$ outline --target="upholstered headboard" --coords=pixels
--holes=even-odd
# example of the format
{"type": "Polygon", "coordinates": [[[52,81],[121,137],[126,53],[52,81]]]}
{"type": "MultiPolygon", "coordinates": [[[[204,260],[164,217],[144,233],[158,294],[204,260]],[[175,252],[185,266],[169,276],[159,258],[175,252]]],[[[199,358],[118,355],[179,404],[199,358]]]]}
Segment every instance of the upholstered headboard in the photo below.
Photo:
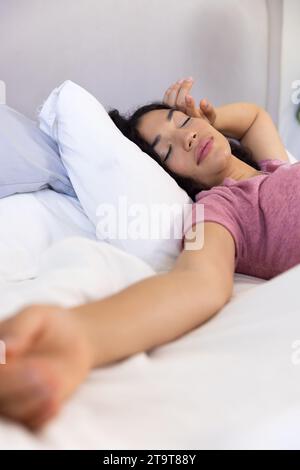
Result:
{"type": "Polygon", "coordinates": [[[0,81],[0,104],[5,104],[6,102],[6,89],[5,82],[1,80],[0,81]]]}
{"type": "Polygon", "coordinates": [[[173,81],[191,75],[196,79],[193,94],[197,100],[207,97],[217,105],[235,101],[252,101],[265,106],[277,121],[278,104],[281,13],[281,0],[187,0],[180,2],[169,0],[55,0],[48,1],[31,0],[1,2],[0,54],[1,78],[6,84],[7,104],[34,118],[36,110],[52,89],[66,79],[71,79],[91,91],[103,104],[106,108],[114,106],[125,112],[152,100],[161,99],[165,90],[173,81]]]}

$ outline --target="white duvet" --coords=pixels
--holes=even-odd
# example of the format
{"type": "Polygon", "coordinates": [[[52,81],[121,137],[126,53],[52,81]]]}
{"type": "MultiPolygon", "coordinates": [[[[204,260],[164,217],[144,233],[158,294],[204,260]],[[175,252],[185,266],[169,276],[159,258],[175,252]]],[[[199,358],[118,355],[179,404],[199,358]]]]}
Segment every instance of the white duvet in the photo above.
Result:
{"type": "MultiPolygon", "coordinates": [[[[209,322],[177,340],[146,353],[142,353],[94,371],[65,405],[61,413],[39,433],[33,434],[19,425],[0,419],[0,449],[233,449],[271,448],[300,449],[300,298],[299,293],[300,265],[269,282],[236,274],[234,295],[229,304],[209,322]]],[[[55,303],[65,306],[71,306],[108,295],[155,272],[144,262],[103,242],[95,241],[92,227],[75,200],[46,189],[34,194],[17,195],[0,201],[0,317],[4,318],[29,303],[55,303]]]]}

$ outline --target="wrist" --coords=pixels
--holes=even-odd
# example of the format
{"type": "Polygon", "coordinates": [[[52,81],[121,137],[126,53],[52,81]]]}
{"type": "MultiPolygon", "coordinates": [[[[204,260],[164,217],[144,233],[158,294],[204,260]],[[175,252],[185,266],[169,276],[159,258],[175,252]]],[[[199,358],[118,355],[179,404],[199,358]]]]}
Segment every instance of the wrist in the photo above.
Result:
{"type": "Polygon", "coordinates": [[[259,107],[253,103],[241,102],[229,104],[216,108],[216,120],[214,126],[218,131],[225,135],[232,137],[236,139],[241,140],[253,123],[257,116],[259,112],[259,107]]]}
{"type": "Polygon", "coordinates": [[[93,327],[93,323],[92,318],[89,311],[89,304],[84,304],[67,310],[72,320],[76,327],[80,336],[80,340],[81,346],[86,357],[88,368],[92,369],[99,365],[97,360],[98,356],[97,343],[95,340],[95,328],[93,327]]]}

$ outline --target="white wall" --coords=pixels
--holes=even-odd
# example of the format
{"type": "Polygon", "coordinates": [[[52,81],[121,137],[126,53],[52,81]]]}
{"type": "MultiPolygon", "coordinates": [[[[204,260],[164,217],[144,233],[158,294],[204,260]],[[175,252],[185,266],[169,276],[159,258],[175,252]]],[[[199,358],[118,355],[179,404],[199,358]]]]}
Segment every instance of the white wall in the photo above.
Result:
{"type": "MultiPolygon", "coordinates": [[[[87,89],[99,99],[105,107],[117,107],[123,112],[150,101],[161,99],[166,88],[177,79],[192,75],[196,79],[192,94],[198,102],[206,96],[217,106],[234,101],[253,101],[273,111],[271,100],[267,96],[268,87],[279,72],[270,74],[268,69],[269,21],[266,0],[151,0],[0,0],[0,80],[6,81],[6,94],[7,104],[31,117],[35,116],[36,109],[54,88],[69,78],[87,89]]],[[[271,6],[278,4],[278,0],[270,0],[271,6]]]]}
{"type": "MultiPolygon", "coordinates": [[[[292,88],[292,83],[300,79],[300,0],[284,0],[283,11],[283,28],[282,32],[283,36],[281,63],[281,88],[279,120],[279,130],[282,140],[289,151],[300,161],[300,123],[296,120],[295,116],[297,105],[292,102],[292,97],[296,90],[292,88]]],[[[298,100],[300,100],[300,87],[298,84],[298,100]]]]}

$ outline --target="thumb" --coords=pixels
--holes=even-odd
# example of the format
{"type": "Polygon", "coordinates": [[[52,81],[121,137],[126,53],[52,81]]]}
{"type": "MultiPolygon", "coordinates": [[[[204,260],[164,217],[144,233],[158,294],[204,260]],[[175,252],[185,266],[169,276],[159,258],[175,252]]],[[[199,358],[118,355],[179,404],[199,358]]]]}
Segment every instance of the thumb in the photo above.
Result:
{"type": "Polygon", "coordinates": [[[24,309],[11,318],[0,323],[0,339],[4,342],[7,356],[16,356],[25,353],[42,331],[44,321],[44,317],[39,310],[39,306],[32,306],[24,309]]]}

